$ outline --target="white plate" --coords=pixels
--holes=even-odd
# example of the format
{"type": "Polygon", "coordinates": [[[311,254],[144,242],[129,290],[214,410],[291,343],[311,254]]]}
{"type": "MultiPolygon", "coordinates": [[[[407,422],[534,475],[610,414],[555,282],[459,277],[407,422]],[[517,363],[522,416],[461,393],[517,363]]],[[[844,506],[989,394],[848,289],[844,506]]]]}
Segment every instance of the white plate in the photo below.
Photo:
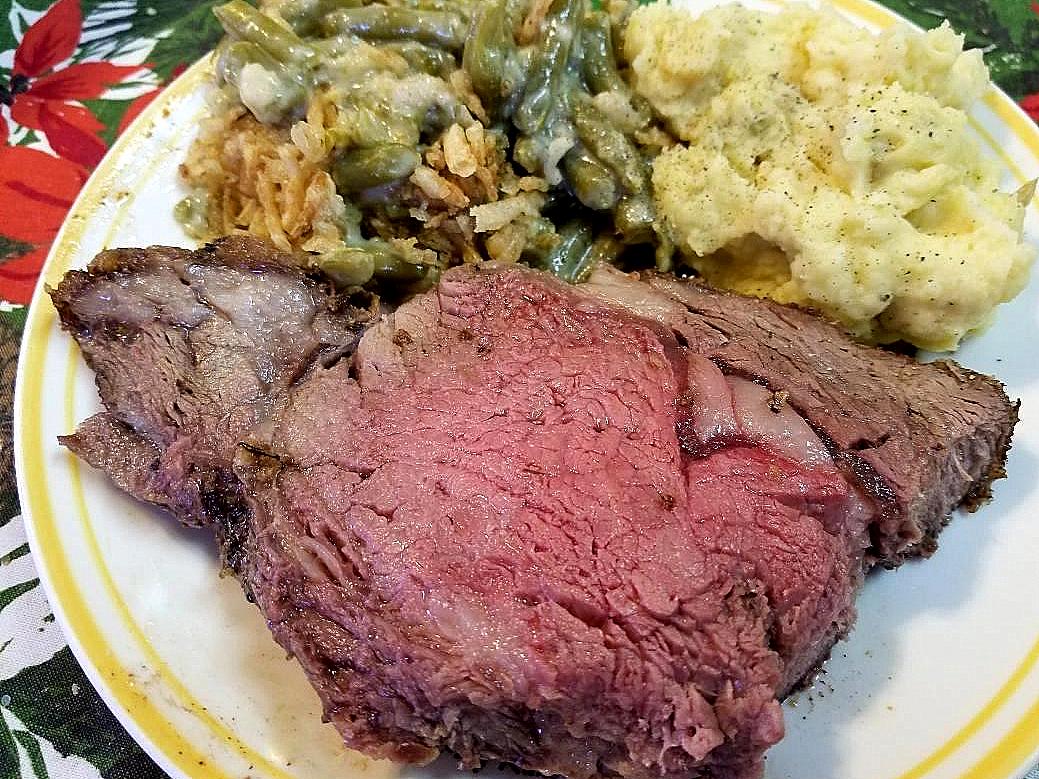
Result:
{"type": "MultiPolygon", "coordinates": [[[[56,616],[67,631],[73,650],[103,697],[146,750],[174,777],[212,777],[380,779],[403,772],[388,763],[370,761],[343,748],[331,727],[320,723],[319,704],[297,664],[287,662],[233,578],[220,578],[216,546],[205,532],[189,531],[118,492],[102,474],[82,466],[55,441],[99,407],[93,380],[70,338],[60,332],[52,305],[38,289],[26,329],[17,387],[15,436],[20,493],[34,556],[56,616]]],[[[999,376],[1024,404],[1005,480],[996,484],[996,501],[974,515],[954,518],[934,559],[871,576],[859,600],[859,621],[849,641],[839,644],[818,683],[786,705],[788,735],[767,757],[768,779],[1004,779],[1021,774],[1039,752],[1039,546],[1037,459],[1039,455],[1039,277],[1024,294],[1000,310],[997,326],[964,346],[957,358],[974,369],[999,376]]],[[[120,139],[86,186],[54,246],[43,276],[50,285],[106,247],[190,243],[172,218],[172,205],[181,195],[175,173],[204,110],[203,93],[210,65],[204,61],[186,72],[120,139]]],[[[1039,176],[1039,131],[1009,99],[993,89],[973,113],[981,138],[1007,165],[1007,186],[1039,176]]],[[[863,0],[841,0],[841,8],[864,25],[889,26],[897,17],[863,0]]],[[[416,777],[450,777],[454,768],[444,759],[428,769],[402,771],[416,777]]],[[[1033,242],[1039,234],[1039,210],[1031,208],[1027,228],[1033,242]]]]}

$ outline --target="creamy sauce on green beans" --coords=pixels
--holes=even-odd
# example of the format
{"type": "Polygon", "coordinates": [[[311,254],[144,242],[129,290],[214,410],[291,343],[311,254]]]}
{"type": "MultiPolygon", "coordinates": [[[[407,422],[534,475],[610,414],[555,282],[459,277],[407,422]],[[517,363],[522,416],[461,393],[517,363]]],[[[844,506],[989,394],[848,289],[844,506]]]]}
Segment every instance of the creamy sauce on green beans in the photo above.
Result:
{"type": "MultiPolygon", "coordinates": [[[[259,10],[240,0],[232,0],[214,11],[228,34],[220,49],[218,74],[223,86],[262,124],[286,129],[305,119],[316,99],[332,100],[336,120],[325,130],[332,147],[327,170],[346,206],[340,226],[342,245],[318,254],[314,261],[347,285],[397,285],[402,292],[434,282],[442,268],[459,261],[459,234],[468,241],[467,258],[496,258],[495,252],[544,268],[573,283],[582,279],[598,261],[614,262],[624,253],[652,258],[656,240],[647,154],[635,137],[650,128],[651,116],[644,102],[631,92],[618,67],[614,38],[624,12],[611,16],[583,0],[410,0],[367,3],[350,0],[282,0],[263,4],[259,10]],[[523,206],[491,235],[465,209],[510,199],[523,196],[523,206]],[[454,163],[460,144],[478,142],[485,159],[480,164],[454,163]],[[463,174],[481,176],[486,185],[482,203],[465,180],[463,174]],[[433,157],[447,159],[448,171],[427,170],[433,157]],[[431,224],[452,218],[439,236],[431,224]]],[[[198,234],[207,194],[199,191],[178,207],[177,215],[198,234]]]]}

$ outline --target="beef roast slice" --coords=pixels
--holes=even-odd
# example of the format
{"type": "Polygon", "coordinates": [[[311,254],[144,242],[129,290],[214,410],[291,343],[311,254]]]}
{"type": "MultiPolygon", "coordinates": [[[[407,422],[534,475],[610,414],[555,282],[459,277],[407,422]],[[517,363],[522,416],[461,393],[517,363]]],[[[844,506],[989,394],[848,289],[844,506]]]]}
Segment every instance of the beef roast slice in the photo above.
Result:
{"type": "Polygon", "coordinates": [[[881,511],[870,527],[872,542],[868,558],[892,568],[909,555],[930,555],[936,547],[936,538],[953,508],[962,504],[972,509],[989,496],[990,481],[1003,475],[1003,465],[1017,417],[1017,404],[1011,405],[998,381],[945,360],[924,365],[906,356],[855,344],[836,328],[811,313],[769,301],[743,297],[661,276],[640,284],[614,270],[600,270],[585,290],[601,298],[624,305],[673,329],[676,337],[732,374],[749,377],[782,395],[825,441],[840,464],[875,499],[881,511]]]}
{"type": "Polygon", "coordinates": [[[997,383],[951,365],[923,367],[851,343],[833,328],[792,309],[655,278],[646,283],[605,270],[579,291],[527,270],[451,271],[437,291],[417,298],[368,331],[352,361],[345,361],[368,314],[341,300],[289,258],[249,241],[230,240],[196,253],[161,248],[106,253],[51,294],[95,371],[107,412],[89,420],[66,443],[131,493],[198,525],[217,521],[234,566],[268,618],[276,637],[302,664],[348,744],[372,754],[419,762],[451,748],[470,766],[491,758],[566,775],[755,777],[765,748],[782,735],[778,698],[818,662],[853,620],[852,596],[872,558],[893,562],[926,546],[950,507],[997,475],[1014,416],[997,383]]]}
{"type": "Polygon", "coordinates": [[[921,366],[853,344],[827,324],[800,334],[816,321],[791,310],[658,280],[649,286],[609,272],[584,292],[528,270],[450,271],[437,291],[415,299],[365,333],[352,362],[314,373],[254,434],[235,464],[251,502],[250,566],[242,573],[280,644],[299,659],[348,744],[370,754],[420,762],[449,747],[470,767],[489,759],[572,777],[749,777],[761,775],[763,751],[783,733],[778,698],[821,659],[850,624],[874,520],[936,528],[943,512],[988,475],[1006,447],[1012,412],[998,385],[951,366],[921,366]],[[889,403],[910,420],[916,412],[904,400],[939,391],[932,427],[871,423],[876,407],[889,403]],[[916,477],[890,478],[869,455],[889,444],[929,458],[916,477]],[[973,424],[975,461],[967,461],[959,431],[973,424]],[[939,465],[938,444],[960,460],[939,465]],[[963,471],[952,496],[948,470],[963,471]],[[856,393],[870,384],[871,406],[856,393]]]}
{"type": "Polygon", "coordinates": [[[274,251],[265,243],[244,237],[224,239],[195,252],[165,247],[114,250],[101,253],[86,271],[70,271],[51,294],[64,327],[73,334],[93,370],[106,411],[91,418],[61,442],[89,463],[104,470],[122,489],[143,500],[162,506],[189,525],[204,525],[217,516],[233,536],[232,519],[240,510],[239,485],[230,468],[232,452],[247,430],[272,409],[287,387],[317,360],[327,362],[352,349],[371,313],[334,294],[328,284],[306,273],[298,258],[274,251]]]}

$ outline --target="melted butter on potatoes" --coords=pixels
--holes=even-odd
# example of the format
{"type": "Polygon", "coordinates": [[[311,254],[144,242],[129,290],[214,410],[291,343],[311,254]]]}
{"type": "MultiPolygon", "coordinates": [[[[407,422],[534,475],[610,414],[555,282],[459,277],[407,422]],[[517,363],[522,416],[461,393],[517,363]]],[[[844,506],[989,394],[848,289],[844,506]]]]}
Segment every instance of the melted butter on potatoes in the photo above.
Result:
{"type": "Polygon", "coordinates": [[[634,12],[626,32],[625,48],[635,86],[683,142],[663,152],[653,163],[653,181],[662,231],[681,248],[691,264],[714,285],[813,307],[841,321],[862,339],[884,342],[902,339],[932,350],[952,350],[965,335],[985,325],[994,308],[1022,290],[1034,252],[1021,239],[1024,206],[1014,193],[1000,192],[998,167],[982,157],[963,110],[988,89],[988,76],[978,51],[962,51],[962,39],[945,26],[923,34],[901,27],[876,36],[827,11],[794,5],[778,14],[759,13],[733,4],[695,15],[659,2],[634,12]]]}

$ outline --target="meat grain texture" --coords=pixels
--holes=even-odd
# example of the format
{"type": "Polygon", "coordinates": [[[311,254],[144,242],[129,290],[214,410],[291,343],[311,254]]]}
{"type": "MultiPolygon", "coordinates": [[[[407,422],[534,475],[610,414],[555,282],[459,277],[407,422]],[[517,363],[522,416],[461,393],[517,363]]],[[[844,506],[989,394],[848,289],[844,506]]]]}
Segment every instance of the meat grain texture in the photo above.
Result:
{"type": "MultiPolygon", "coordinates": [[[[102,257],[88,274],[72,275],[52,296],[97,372],[106,411],[65,442],[133,494],[168,508],[183,521],[216,524],[229,561],[281,644],[301,663],[346,743],[371,755],[422,763],[449,749],[469,768],[493,760],[567,777],[757,777],[765,750],[783,735],[779,699],[819,663],[854,620],[853,598],[869,566],[932,552],[936,535],[952,507],[985,489],[1002,464],[1016,415],[997,382],[949,363],[927,365],[852,343],[831,326],[801,311],[657,277],[640,280],[606,269],[578,289],[518,267],[450,270],[438,288],[383,316],[355,342],[371,315],[344,306],[284,255],[266,254],[262,272],[305,292],[291,333],[235,345],[236,371],[256,378],[240,421],[213,432],[212,418],[228,419],[222,396],[185,408],[175,396],[119,392],[112,383],[150,383],[158,365],[176,377],[167,387],[213,386],[199,330],[218,329],[223,343],[249,332],[268,333],[277,308],[256,312],[245,294],[218,306],[206,287],[183,282],[206,313],[184,322],[160,311],[128,317],[143,295],[136,282],[164,265],[167,250],[102,257]],[[92,306],[94,287],[112,283],[112,273],[122,280],[109,315],[92,306]],[[201,462],[222,474],[217,491],[196,479],[201,462]]],[[[200,258],[176,254],[175,265],[218,274],[223,255],[238,256],[240,245],[225,241],[200,258]]]]}

